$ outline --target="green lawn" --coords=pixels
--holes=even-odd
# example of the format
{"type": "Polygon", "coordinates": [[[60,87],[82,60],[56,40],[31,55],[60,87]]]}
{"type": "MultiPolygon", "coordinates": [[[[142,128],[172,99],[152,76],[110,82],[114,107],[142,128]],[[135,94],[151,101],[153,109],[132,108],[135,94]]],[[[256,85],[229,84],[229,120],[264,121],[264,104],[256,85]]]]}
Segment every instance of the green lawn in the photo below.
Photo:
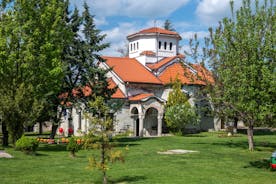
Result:
{"type": "MultiPolygon", "coordinates": [[[[202,133],[181,137],[177,136],[156,138],[134,139],[120,139],[120,144],[124,149],[124,145],[129,145],[129,150],[124,164],[114,164],[108,172],[109,179],[114,183],[139,183],[156,184],[163,183],[174,184],[179,183],[222,184],[236,184],[240,183],[249,184],[276,184],[276,172],[270,171],[268,159],[276,148],[276,135],[261,135],[255,136],[256,146],[256,152],[251,152],[247,151],[247,140],[245,135],[239,135],[236,137],[226,137],[219,133],[202,133]],[[197,153],[193,153],[182,155],[160,155],[156,153],[159,151],[164,151],[168,149],[183,149],[200,151],[197,153]]],[[[77,157],[73,159],[69,157],[64,145],[53,145],[41,144],[37,156],[28,156],[11,148],[5,149],[15,157],[12,159],[0,159],[0,184],[25,183],[49,183],[53,184],[58,183],[101,183],[101,174],[97,171],[91,171],[86,169],[88,156],[93,152],[83,150],[77,153],[77,157]]]]}

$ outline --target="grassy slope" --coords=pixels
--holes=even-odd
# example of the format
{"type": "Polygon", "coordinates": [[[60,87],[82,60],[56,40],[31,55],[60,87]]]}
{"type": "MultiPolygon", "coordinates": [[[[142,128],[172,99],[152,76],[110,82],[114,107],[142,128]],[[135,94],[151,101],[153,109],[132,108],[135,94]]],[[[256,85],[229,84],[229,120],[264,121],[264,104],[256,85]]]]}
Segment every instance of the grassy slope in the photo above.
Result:
{"type": "MultiPolygon", "coordinates": [[[[256,151],[252,153],[247,150],[247,143],[246,136],[242,135],[239,137],[221,137],[216,133],[204,133],[181,137],[166,137],[146,139],[120,139],[121,146],[128,145],[130,150],[128,151],[125,164],[114,164],[108,172],[109,179],[115,183],[119,182],[134,183],[192,183],[210,184],[215,183],[227,184],[250,183],[271,184],[276,182],[276,173],[269,170],[268,159],[276,148],[276,142],[275,135],[263,135],[255,136],[256,146],[256,151]],[[168,149],[181,149],[196,150],[200,153],[196,153],[181,155],[159,155],[156,151],[164,151],[168,149]]],[[[94,152],[83,150],[77,153],[77,158],[73,159],[69,157],[64,145],[41,145],[37,156],[27,156],[10,148],[5,150],[16,157],[13,159],[0,159],[0,173],[1,183],[94,183],[100,183],[100,173],[97,171],[91,171],[84,168],[87,166],[87,157],[94,152]]]]}

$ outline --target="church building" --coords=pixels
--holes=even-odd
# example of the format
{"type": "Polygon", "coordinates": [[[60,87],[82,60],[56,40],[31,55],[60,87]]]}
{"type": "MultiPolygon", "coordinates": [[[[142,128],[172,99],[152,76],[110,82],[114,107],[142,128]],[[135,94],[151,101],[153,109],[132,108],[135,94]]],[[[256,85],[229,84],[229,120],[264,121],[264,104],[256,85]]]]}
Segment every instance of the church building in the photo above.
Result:
{"type": "MultiPolygon", "coordinates": [[[[164,108],[168,98],[169,92],[172,91],[172,82],[179,78],[182,85],[182,91],[188,95],[191,105],[195,105],[197,90],[213,80],[209,71],[200,65],[196,64],[188,64],[185,60],[185,56],[179,53],[179,41],[182,39],[179,33],[156,27],[145,29],[133,34],[127,36],[129,53],[129,57],[116,57],[102,56],[107,61],[98,65],[101,67],[107,69],[113,68],[107,75],[111,89],[117,85],[117,91],[112,95],[112,99],[116,99],[122,102],[122,108],[113,115],[115,122],[114,128],[116,133],[131,132],[133,136],[162,136],[162,134],[167,132],[164,117],[165,110],[164,108]]],[[[69,125],[73,127],[74,135],[79,135],[88,131],[90,125],[88,121],[79,110],[73,109],[72,114],[72,118],[69,122],[68,115],[63,117],[63,122],[59,125],[67,132],[69,125]]],[[[187,127],[199,130],[219,129],[220,125],[216,122],[214,118],[203,113],[201,116],[201,122],[197,127],[191,126],[187,127]]]]}

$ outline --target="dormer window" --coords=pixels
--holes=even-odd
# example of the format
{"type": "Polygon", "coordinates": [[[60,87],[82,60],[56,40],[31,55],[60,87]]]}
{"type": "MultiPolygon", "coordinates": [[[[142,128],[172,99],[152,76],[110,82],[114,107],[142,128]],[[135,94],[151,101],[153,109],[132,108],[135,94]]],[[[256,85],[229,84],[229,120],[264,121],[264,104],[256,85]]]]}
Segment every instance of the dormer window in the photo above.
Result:
{"type": "Polygon", "coordinates": [[[167,47],[167,42],[164,42],[164,48],[166,51],[167,47]]]}
{"type": "Polygon", "coordinates": [[[161,49],[162,44],[160,40],[159,43],[159,49],[161,49]]]}

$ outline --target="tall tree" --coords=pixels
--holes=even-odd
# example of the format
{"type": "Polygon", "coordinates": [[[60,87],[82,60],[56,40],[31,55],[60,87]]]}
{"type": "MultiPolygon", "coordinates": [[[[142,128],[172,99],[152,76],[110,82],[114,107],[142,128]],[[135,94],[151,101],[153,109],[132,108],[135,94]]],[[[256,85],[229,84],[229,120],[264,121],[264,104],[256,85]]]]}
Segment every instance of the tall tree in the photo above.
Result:
{"type": "Polygon", "coordinates": [[[232,14],[232,18],[224,18],[216,29],[210,29],[210,37],[206,38],[209,44],[204,50],[210,58],[209,62],[214,74],[216,80],[215,85],[211,87],[211,98],[215,106],[218,107],[226,118],[235,118],[243,121],[248,127],[247,133],[249,150],[254,151],[253,130],[254,126],[269,125],[269,126],[276,125],[276,108],[275,104],[276,100],[276,74],[275,70],[276,66],[275,62],[276,56],[276,52],[275,48],[276,42],[276,18],[275,11],[276,9],[275,2],[266,0],[260,5],[258,0],[253,1],[247,0],[243,0],[242,7],[235,12],[233,10],[233,2],[231,2],[232,14]]]}
{"type": "Polygon", "coordinates": [[[39,1],[33,0],[27,1],[23,0],[21,1],[5,1],[10,3],[9,8],[3,9],[0,22],[0,45],[1,49],[0,64],[1,89],[0,112],[7,127],[14,141],[20,137],[23,131],[23,126],[27,123],[34,122],[41,110],[44,103],[49,96],[59,90],[63,75],[61,61],[61,54],[63,49],[66,32],[64,28],[64,1],[47,0],[39,1]]]}

